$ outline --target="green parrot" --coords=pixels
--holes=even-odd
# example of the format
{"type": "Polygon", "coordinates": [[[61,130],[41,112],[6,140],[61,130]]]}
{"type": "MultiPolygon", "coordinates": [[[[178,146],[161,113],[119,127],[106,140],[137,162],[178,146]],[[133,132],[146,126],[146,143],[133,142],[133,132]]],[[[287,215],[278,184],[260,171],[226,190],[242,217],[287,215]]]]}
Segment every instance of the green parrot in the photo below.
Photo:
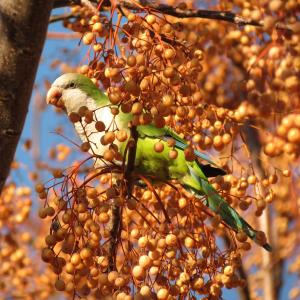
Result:
{"type": "MultiPolygon", "coordinates": [[[[138,135],[134,168],[136,172],[146,177],[153,177],[158,180],[165,181],[173,179],[177,180],[185,189],[199,199],[206,195],[206,203],[207,207],[220,217],[224,223],[236,232],[243,232],[253,240],[260,244],[257,238],[257,231],[252,228],[217,192],[208,181],[207,177],[212,177],[225,174],[224,170],[211,166],[215,165],[206,154],[195,151],[196,160],[192,161],[187,161],[185,157],[184,150],[188,145],[186,141],[168,127],[158,128],[152,124],[148,125],[140,125],[135,128],[138,135]],[[177,156],[174,160],[169,157],[169,152],[170,148],[167,143],[171,138],[177,151],[177,156]],[[165,146],[161,152],[154,151],[154,147],[157,142],[161,142],[165,146]],[[200,163],[199,158],[209,163],[205,165],[200,163]]],[[[78,112],[80,107],[86,106],[89,110],[95,111],[96,118],[104,123],[106,128],[116,128],[125,130],[130,134],[128,125],[133,116],[131,113],[125,113],[121,112],[117,115],[113,116],[110,108],[112,105],[107,95],[100,91],[89,78],[83,75],[75,73],[68,73],[61,76],[54,81],[47,95],[47,103],[62,107],[68,115],[78,112]]],[[[98,155],[102,155],[104,150],[108,149],[100,143],[101,138],[105,132],[97,132],[95,129],[95,121],[82,126],[80,122],[75,122],[74,126],[77,133],[83,142],[89,141],[91,146],[91,151],[98,155]]],[[[115,141],[122,155],[124,155],[126,146],[126,142],[121,142],[115,141]]],[[[271,251],[271,247],[267,242],[262,245],[266,250],[271,251]]],[[[101,162],[96,167],[101,166],[101,162]]]]}

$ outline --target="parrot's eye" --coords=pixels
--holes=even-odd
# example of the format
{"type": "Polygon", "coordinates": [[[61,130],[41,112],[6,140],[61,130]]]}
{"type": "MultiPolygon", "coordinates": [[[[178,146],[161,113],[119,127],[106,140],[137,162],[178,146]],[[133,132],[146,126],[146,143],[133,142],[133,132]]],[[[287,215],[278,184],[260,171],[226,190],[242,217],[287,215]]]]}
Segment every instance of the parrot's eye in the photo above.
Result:
{"type": "Polygon", "coordinates": [[[67,84],[66,88],[74,88],[75,87],[75,83],[74,82],[70,82],[72,83],[67,84]]]}

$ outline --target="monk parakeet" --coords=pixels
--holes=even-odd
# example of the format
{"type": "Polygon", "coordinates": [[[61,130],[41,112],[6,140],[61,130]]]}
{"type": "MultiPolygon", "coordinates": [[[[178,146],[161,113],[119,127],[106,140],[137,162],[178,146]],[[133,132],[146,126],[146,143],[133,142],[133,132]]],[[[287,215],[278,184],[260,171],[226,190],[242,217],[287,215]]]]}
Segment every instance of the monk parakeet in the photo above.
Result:
{"type": "MultiPolygon", "coordinates": [[[[169,127],[158,128],[152,124],[140,125],[135,128],[138,135],[134,168],[137,173],[163,181],[175,179],[189,192],[195,196],[202,199],[206,196],[206,205],[216,214],[220,216],[221,220],[236,232],[244,232],[252,239],[260,244],[262,244],[257,238],[257,232],[222,198],[208,181],[207,177],[213,177],[219,175],[224,175],[224,170],[210,166],[215,165],[206,154],[196,151],[194,153],[197,158],[193,161],[187,161],[184,151],[188,146],[187,142],[177,134],[169,127]],[[169,152],[170,148],[167,143],[171,140],[177,152],[177,157],[169,158],[169,152]],[[160,151],[155,151],[154,148],[158,141],[164,146],[160,151]],[[199,162],[199,158],[209,163],[204,165],[199,162]]],[[[72,113],[77,113],[81,107],[86,107],[91,111],[95,111],[96,120],[104,122],[106,128],[111,131],[117,128],[127,131],[130,135],[128,125],[134,116],[130,113],[123,113],[121,110],[118,115],[113,116],[111,109],[112,105],[107,95],[100,91],[89,78],[83,75],[74,73],[69,73],[61,76],[55,80],[47,94],[47,102],[54,105],[62,107],[69,116],[72,113]]],[[[74,123],[75,129],[83,142],[89,141],[91,146],[91,150],[94,154],[102,155],[105,148],[100,141],[105,133],[95,130],[95,121],[85,124],[82,119],[81,122],[74,123]]],[[[113,143],[117,144],[120,154],[124,155],[127,142],[118,142],[117,140],[113,143]]],[[[262,247],[271,252],[271,246],[267,243],[263,243],[262,247]]]]}

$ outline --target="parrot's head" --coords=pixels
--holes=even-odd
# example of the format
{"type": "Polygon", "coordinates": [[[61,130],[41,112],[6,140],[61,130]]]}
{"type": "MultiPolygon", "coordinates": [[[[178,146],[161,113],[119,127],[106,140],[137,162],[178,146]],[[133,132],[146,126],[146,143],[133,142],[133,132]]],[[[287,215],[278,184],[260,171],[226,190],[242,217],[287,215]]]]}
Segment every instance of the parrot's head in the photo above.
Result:
{"type": "Polygon", "coordinates": [[[100,92],[94,84],[91,79],[83,75],[75,73],[66,73],[57,78],[53,83],[47,94],[46,100],[48,104],[65,109],[68,115],[72,112],[78,112],[78,109],[82,106],[88,106],[88,99],[93,97],[93,93],[100,92]]]}

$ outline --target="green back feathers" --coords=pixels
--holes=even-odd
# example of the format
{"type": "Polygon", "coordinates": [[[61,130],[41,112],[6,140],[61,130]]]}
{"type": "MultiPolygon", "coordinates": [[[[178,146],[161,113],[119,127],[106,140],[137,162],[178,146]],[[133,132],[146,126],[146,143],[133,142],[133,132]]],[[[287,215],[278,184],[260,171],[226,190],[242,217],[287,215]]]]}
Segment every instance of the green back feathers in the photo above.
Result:
{"type": "MultiPolygon", "coordinates": [[[[171,138],[175,140],[175,148],[182,151],[186,148],[188,147],[188,146],[187,142],[176,133],[169,127],[166,126],[162,128],[158,128],[154,125],[152,124],[148,124],[150,125],[146,125],[138,126],[137,131],[138,129],[139,136],[143,138],[143,137],[158,138],[163,140],[166,141],[171,138]]],[[[216,166],[216,164],[205,154],[197,150],[194,150],[195,155],[199,158],[211,164],[216,166]]]]}

